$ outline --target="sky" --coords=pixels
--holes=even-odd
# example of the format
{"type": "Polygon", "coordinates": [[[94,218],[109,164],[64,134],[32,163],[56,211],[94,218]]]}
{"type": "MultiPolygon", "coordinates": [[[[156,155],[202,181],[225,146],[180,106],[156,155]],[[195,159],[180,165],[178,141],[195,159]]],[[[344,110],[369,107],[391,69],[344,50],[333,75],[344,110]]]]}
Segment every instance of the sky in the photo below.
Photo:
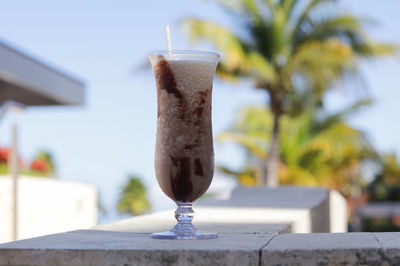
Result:
{"type": "MultiPolygon", "coordinates": [[[[161,191],[156,182],[153,165],[156,125],[156,92],[154,79],[152,71],[136,71],[137,67],[147,60],[149,52],[165,49],[164,28],[168,23],[171,27],[173,49],[208,49],[213,48],[189,43],[180,26],[180,20],[189,16],[211,20],[231,26],[232,20],[213,0],[127,1],[71,0],[67,1],[35,0],[0,0],[0,39],[50,65],[84,81],[86,85],[85,105],[81,107],[42,107],[28,108],[20,119],[20,152],[25,159],[31,159],[39,149],[52,151],[56,161],[58,177],[63,180],[88,183],[98,187],[102,204],[108,209],[108,214],[100,217],[102,223],[118,219],[115,209],[121,187],[131,174],[141,177],[149,189],[149,194],[155,211],[172,207],[173,203],[161,191]]],[[[400,125],[398,121],[400,92],[400,58],[362,63],[362,69],[368,88],[361,93],[374,99],[375,104],[351,119],[352,124],[365,131],[372,142],[380,150],[400,154],[400,125]]],[[[265,104],[268,99],[263,92],[252,89],[250,85],[245,83],[234,85],[215,80],[213,95],[213,131],[215,136],[231,125],[236,111],[242,106],[248,104],[265,104]]],[[[400,42],[400,18],[398,14],[400,4],[398,0],[375,1],[371,0],[340,1],[343,8],[356,14],[371,17],[380,23],[368,28],[371,37],[380,41],[400,42]]],[[[215,162],[237,167],[244,157],[234,146],[215,143],[215,162]]],[[[339,88],[327,95],[327,108],[333,111],[351,103],[357,96],[352,90],[339,88]]],[[[10,116],[0,121],[0,145],[10,145],[10,116]]]]}

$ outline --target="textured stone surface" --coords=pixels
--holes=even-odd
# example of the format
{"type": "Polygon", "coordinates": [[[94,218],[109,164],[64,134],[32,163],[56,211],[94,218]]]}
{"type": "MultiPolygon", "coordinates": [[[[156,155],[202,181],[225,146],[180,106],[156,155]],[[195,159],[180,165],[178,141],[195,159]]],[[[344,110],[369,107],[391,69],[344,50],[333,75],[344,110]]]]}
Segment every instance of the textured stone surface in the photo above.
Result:
{"type": "Polygon", "coordinates": [[[218,239],[189,241],[165,240],[159,240],[151,239],[149,234],[144,234],[124,232],[111,232],[96,230],[82,230],[19,241],[0,245],[0,265],[103,265],[222,265],[259,265],[259,252],[262,246],[274,236],[270,234],[222,234],[218,239]]]}
{"type": "Polygon", "coordinates": [[[384,256],[386,257],[387,261],[389,261],[391,265],[400,265],[400,232],[391,232],[389,233],[373,233],[381,247],[382,247],[384,256]]]}
{"type": "Polygon", "coordinates": [[[290,234],[278,235],[267,245],[263,248],[261,258],[261,265],[399,265],[398,258],[398,254],[400,250],[400,238],[388,236],[395,233],[386,233],[379,236],[382,241],[378,242],[376,235],[369,233],[343,233],[339,234],[290,234]],[[387,256],[383,248],[385,246],[389,252],[387,256]]]}
{"type": "Polygon", "coordinates": [[[194,265],[261,265],[302,265],[400,265],[400,233],[368,233],[318,234],[221,234],[219,239],[213,240],[182,241],[160,240],[151,239],[149,234],[145,234],[126,232],[116,232],[96,230],[82,230],[19,241],[0,245],[0,265],[194,265]]]}
{"type": "Polygon", "coordinates": [[[151,239],[149,234],[126,232],[118,232],[95,230],[82,230],[14,242],[0,245],[0,265],[311,265],[400,265],[400,233],[388,233],[294,234],[221,234],[219,239],[190,241],[158,240],[151,239]]]}

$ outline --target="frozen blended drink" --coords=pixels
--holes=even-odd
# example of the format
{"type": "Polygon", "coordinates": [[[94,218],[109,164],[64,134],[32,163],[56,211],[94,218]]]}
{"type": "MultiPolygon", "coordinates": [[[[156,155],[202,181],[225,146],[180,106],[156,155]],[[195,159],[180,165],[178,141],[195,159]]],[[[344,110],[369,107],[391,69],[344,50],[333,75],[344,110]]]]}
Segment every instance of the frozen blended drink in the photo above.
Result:
{"type": "Polygon", "coordinates": [[[153,67],[157,88],[157,101],[158,105],[155,162],[155,170],[158,183],[165,194],[179,205],[181,204],[192,203],[202,195],[209,187],[213,177],[214,167],[213,140],[211,118],[211,97],[214,73],[220,56],[214,53],[195,51],[167,51],[150,54],[150,60],[153,67]]]}

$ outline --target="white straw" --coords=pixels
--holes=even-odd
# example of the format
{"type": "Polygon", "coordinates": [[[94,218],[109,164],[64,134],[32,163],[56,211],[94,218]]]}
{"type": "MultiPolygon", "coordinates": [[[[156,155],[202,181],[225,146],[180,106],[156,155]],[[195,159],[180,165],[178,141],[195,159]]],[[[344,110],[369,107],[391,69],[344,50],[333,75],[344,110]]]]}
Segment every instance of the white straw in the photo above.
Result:
{"type": "Polygon", "coordinates": [[[166,37],[167,47],[168,51],[171,51],[172,50],[171,39],[170,34],[170,30],[169,25],[166,25],[165,27],[165,31],[166,37]]]}

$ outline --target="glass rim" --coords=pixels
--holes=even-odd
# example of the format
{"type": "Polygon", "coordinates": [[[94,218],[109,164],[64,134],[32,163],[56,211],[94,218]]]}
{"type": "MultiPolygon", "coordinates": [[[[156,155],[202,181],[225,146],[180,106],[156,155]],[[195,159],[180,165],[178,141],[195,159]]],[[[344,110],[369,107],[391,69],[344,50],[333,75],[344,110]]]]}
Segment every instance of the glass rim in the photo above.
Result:
{"type": "Polygon", "coordinates": [[[164,50],[162,51],[156,51],[149,54],[149,56],[166,55],[186,55],[191,56],[189,55],[198,56],[202,56],[219,59],[221,57],[219,53],[201,50],[173,50],[167,51],[169,50],[164,50]]]}

